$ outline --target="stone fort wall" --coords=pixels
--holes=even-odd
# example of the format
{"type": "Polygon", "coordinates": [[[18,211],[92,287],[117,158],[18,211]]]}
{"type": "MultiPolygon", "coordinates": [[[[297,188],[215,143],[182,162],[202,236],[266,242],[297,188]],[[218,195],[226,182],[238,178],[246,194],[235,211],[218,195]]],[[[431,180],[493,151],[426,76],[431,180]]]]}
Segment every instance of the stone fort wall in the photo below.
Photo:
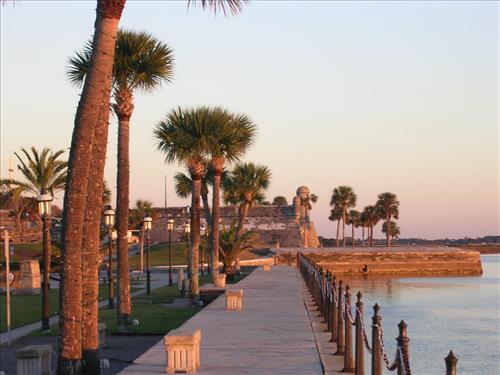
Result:
{"type": "MultiPolygon", "coordinates": [[[[264,206],[256,206],[251,209],[248,217],[244,225],[245,229],[256,232],[259,236],[261,241],[261,245],[265,247],[274,247],[279,241],[279,246],[286,247],[304,247],[313,237],[317,238],[313,223],[299,223],[294,206],[287,206],[268,205],[264,206]]],[[[166,222],[168,218],[173,218],[175,222],[172,237],[172,241],[181,241],[185,240],[183,226],[190,220],[189,211],[189,207],[170,207],[166,208],[156,208],[159,216],[153,224],[153,228],[151,232],[151,241],[165,242],[168,241],[168,233],[166,229],[166,222]]],[[[221,227],[229,227],[233,220],[237,220],[238,215],[236,206],[221,207],[221,227]]],[[[202,208],[201,214],[202,218],[202,225],[206,225],[202,208]]]]}

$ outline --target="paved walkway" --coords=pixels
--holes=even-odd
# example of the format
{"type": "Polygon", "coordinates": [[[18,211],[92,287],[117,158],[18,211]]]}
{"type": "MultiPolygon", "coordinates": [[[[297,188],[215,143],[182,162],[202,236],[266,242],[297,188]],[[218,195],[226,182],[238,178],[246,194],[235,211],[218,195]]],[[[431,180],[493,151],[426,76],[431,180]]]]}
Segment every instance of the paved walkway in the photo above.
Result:
{"type": "MultiPolygon", "coordinates": [[[[264,272],[259,268],[239,283],[227,287],[244,290],[243,311],[235,312],[225,312],[225,301],[223,295],[201,311],[174,332],[179,333],[191,333],[198,328],[202,333],[201,352],[201,369],[197,372],[202,375],[245,374],[267,374],[280,375],[303,374],[324,374],[305,304],[303,292],[303,282],[295,267],[278,266],[272,268],[270,272],[264,272]]],[[[137,359],[120,374],[124,375],[165,374],[166,356],[162,340],[137,359]]]]}

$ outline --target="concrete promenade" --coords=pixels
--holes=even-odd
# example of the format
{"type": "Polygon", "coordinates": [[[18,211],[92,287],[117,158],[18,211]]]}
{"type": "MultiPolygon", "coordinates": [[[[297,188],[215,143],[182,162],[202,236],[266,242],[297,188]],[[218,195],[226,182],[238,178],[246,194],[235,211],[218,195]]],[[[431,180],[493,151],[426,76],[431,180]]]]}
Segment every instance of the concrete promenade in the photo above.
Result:
{"type": "MultiPolygon", "coordinates": [[[[264,272],[259,268],[239,283],[227,287],[231,289],[243,289],[243,310],[238,312],[226,312],[224,295],[220,297],[180,327],[174,333],[190,334],[199,328],[202,332],[201,351],[201,367],[198,373],[204,375],[227,374],[275,374],[279,375],[304,374],[324,374],[306,306],[307,296],[304,292],[304,283],[295,267],[279,266],[272,268],[270,272],[264,272]]],[[[134,361],[134,363],[121,372],[122,375],[165,374],[166,356],[162,340],[134,361]]]]}

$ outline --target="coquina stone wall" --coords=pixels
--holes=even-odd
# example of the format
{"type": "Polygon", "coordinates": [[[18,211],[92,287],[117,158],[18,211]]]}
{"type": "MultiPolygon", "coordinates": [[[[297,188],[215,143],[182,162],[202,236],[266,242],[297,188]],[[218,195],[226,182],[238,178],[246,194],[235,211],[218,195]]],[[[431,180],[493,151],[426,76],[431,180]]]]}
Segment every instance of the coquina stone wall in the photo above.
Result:
{"type": "MultiPolygon", "coordinates": [[[[313,223],[307,223],[308,227],[298,221],[295,214],[295,207],[289,206],[265,205],[267,206],[257,206],[252,208],[244,225],[246,230],[250,230],[255,232],[259,235],[261,242],[261,246],[277,247],[277,245],[287,247],[302,247],[307,246],[307,242],[317,241],[317,237],[313,223]]],[[[160,215],[153,224],[153,228],[151,234],[151,241],[165,242],[168,241],[168,233],[166,229],[166,222],[168,218],[173,218],[175,223],[172,238],[173,241],[181,241],[185,239],[184,234],[184,224],[189,221],[189,207],[170,207],[168,208],[155,208],[160,215]]],[[[237,220],[238,216],[237,211],[237,207],[233,206],[221,207],[221,228],[230,226],[233,220],[237,220]]],[[[202,211],[202,225],[206,225],[203,210],[202,211]]]]}

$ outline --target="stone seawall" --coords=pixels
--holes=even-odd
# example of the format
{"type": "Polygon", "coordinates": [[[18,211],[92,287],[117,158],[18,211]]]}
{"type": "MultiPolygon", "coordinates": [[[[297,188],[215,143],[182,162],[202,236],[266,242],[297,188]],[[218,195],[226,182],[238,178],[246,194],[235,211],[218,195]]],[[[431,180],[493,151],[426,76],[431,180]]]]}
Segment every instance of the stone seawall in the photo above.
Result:
{"type": "Polygon", "coordinates": [[[319,265],[337,275],[382,275],[405,276],[477,276],[482,274],[482,268],[479,251],[477,251],[446,247],[434,247],[400,246],[388,248],[382,247],[357,247],[341,249],[337,248],[326,248],[310,249],[284,248],[276,250],[281,262],[287,262],[289,251],[295,256],[298,250],[309,256],[319,265]]]}

